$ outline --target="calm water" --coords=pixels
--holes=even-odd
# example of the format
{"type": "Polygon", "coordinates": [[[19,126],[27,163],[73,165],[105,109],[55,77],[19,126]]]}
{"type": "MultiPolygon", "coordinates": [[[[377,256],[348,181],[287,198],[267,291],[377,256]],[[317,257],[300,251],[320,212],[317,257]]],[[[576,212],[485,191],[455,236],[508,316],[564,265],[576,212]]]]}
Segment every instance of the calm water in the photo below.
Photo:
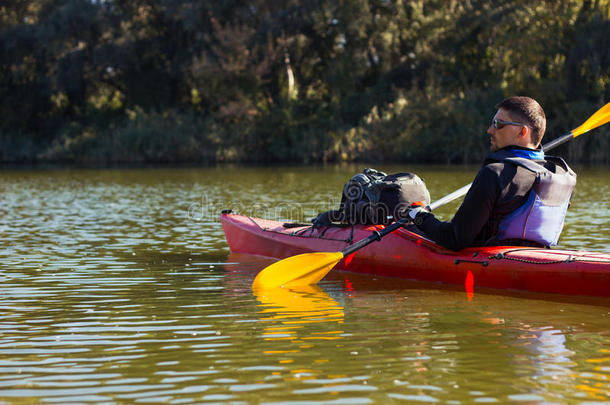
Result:
{"type": "MultiPolygon", "coordinates": [[[[380,403],[581,403],[610,402],[610,300],[572,300],[562,297],[476,293],[471,302],[461,289],[333,272],[318,286],[300,289],[267,291],[254,295],[249,286],[257,271],[269,264],[268,260],[229,253],[217,216],[223,207],[258,216],[303,221],[338,204],[341,184],[362,166],[315,168],[244,168],[227,166],[213,169],[85,170],[3,170],[0,179],[0,403],[93,403],[116,404],[139,403],[294,403],[357,404],[380,403]]],[[[610,168],[577,168],[579,182],[560,245],[567,248],[610,251],[610,168]]],[[[388,171],[412,170],[425,178],[434,200],[473,179],[475,167],[379,167],[388,171]]],[[[449,220],[456,203],[439,211],[439,215],[449,220]]]]}

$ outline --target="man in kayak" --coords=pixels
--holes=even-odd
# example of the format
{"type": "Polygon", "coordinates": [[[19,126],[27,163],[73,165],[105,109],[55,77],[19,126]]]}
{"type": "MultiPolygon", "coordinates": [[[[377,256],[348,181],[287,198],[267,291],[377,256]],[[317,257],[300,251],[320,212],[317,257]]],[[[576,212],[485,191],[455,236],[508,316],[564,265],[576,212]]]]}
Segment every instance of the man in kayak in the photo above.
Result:
{"type": "Polygon", "coordinates": [[[528,97],[509,97],[496,106],[497,111],[487,132],[491,138],[491,152],[486,158],[456,214],[450,222],[439,221],[435,216],[416,203],[408,208],[407,214],[426,236],[446,248],[456,250],[471,246],[510,245],[544,247],[556,245],[562,228],[570,198],[576,182],[576,175],[561,158],[546,157],[540,146],[546,127],[545,113],[539,103],[528,97]]]}

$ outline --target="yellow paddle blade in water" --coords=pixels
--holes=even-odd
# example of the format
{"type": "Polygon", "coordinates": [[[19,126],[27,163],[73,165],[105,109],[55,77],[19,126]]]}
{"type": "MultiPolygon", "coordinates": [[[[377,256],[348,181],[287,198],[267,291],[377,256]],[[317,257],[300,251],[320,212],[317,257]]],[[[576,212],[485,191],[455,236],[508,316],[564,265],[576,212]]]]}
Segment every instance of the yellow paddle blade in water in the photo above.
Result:
{"type": "Polygon", "coordinates": [[[343,257],[343,253],[339,252],[313,252],[290,257],[272,264],[261,271],[256,277],[253,283],[253,289],[262,288],[297,286],[303,286],[318,283],[343,257]]]}
{"type": "Polygon", "coordinates": [[[596,112],[580,126],[572,131],[573,136],[576,137],[587,132],[592,129],[596,128],[609,122],[610,120],[610,102],[605,105],[596,112]]]}

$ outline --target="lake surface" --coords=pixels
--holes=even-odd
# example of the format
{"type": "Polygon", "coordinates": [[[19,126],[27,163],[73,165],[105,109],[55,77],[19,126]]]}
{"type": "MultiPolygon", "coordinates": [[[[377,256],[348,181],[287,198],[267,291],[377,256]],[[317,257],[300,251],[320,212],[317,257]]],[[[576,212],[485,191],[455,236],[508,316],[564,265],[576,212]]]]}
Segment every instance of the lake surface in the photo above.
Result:
{"type": "MultiPolygon", "coordinates": [[[[222,208],[274,219],[305,221],[321,211],[337,207],[343,182],[364,166],[250,168],[231,166],[208,168],[94,170],[90,169],[4,170],[0,172],[0,403],[105,403],[358,404],[381,403],[610,403],[610,300],[484,292],[475,294],[472,301],[458,288],[332,272],[317,286],[255,296],[249,286],[257,272],[272,261],[229,252],[217,217],[222,208]]],[[[610,168],[575,168],[580,178],[559,246],[574,249],[610,251],[610,168]]],[[[387,172],[412,171],[424,178],[434,200],[473,180],[477,167],[379,166],[387,172]]],[[[439,215],[448,221],[460,202],[439,209],[439,215]]]]}

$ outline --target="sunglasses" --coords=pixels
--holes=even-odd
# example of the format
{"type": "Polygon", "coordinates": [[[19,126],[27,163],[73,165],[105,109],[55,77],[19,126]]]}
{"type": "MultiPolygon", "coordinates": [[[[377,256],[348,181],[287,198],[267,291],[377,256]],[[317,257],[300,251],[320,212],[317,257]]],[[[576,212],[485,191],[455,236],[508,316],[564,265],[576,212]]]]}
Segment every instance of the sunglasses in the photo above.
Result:
{"type": "Polygon", "coordinates": [[[516,122],[506,121],[498,119],[493,119],[492,123],[494,128],[497,129],[501,129],[505,126],[508,125],[521,126],[531,128],[530,126],[522,123],[516,122]]]}

